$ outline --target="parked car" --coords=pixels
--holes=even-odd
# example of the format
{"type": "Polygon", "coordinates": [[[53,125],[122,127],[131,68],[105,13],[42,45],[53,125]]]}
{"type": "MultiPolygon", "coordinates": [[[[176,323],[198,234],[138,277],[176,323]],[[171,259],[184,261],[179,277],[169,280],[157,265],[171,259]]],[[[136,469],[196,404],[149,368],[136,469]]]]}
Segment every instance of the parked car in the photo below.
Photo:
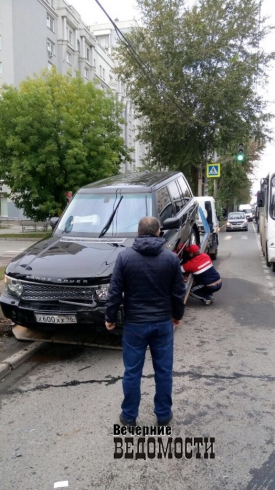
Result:
{"type": "MultiPolygon", "coordinates": [[[[4,315],[17,324],[31,328],[39,328],[70,326],[87,326],[92,329],[105,331],[104,319],[106,298],[111,277],[117,255],[126,247],[131,246],[137,234],[139,220],[145,216],[155,216],[160,219],[163,235],[166,240],[166,247],[173,251],[178,250],[182,244],[199,243],[199,234],[196,222],[198,204],[183,174],[178,172],[151,172],[153,173],[124,174],[92,183],[82,188],[77,192],[60,219],[52,218],[51,223],[55,228],[51,237],[38,242],[16,257],[7,266],[5,279],[6,291],[1,295],[0,302],[4,315]]],[[[123,325],[123,309],[121,308],[118,324],[123,325]]]]}
{"type": "Polygon", "coordinates": [[[228,220],[226,224],[226,231],[228,231],[239,230],[248,231],[248,222],[246,218],[246,216],[244,212],[230,212],[228,216],[228,220]]]}

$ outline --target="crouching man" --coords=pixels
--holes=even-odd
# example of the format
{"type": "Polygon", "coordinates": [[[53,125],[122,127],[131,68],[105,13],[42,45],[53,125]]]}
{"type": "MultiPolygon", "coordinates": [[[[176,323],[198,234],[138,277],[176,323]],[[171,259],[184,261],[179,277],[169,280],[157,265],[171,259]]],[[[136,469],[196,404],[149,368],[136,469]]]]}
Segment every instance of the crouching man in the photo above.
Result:
{"type": "Polygon", "coordinates": [[[188,273],[193,273],[195,282],[190,291],[190,296],[199,299],[206,305],[210,305],[214,300],[213,293],[221,289],[222,283],[220,275],[213,265],[209,255],[205,253],[201,253],[198,245],[193,244],[185,249],[191,259],[182,265],[183,272],[188,273]]]}

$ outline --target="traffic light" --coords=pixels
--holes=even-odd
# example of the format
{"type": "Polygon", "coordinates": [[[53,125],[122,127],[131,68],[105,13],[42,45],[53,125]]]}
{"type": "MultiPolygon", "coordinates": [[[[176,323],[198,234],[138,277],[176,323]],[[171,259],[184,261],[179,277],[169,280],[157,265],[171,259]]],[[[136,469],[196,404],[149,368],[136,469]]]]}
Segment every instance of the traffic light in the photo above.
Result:
{"type": "Polygon", "coordinates": [[[243,162],[245,158],[244,153],[244,146],[243,144],[239,144],[238,147],[238,153],[236,157],[236,160],[239,162],[243,162]]]}

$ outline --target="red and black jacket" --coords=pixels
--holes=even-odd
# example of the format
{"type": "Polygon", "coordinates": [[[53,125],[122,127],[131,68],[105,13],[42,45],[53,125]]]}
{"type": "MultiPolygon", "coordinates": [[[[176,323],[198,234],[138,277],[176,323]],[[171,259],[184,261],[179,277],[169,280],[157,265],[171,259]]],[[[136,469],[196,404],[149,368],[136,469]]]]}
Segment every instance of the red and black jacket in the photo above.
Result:
{"type": "Polygon", "coordinates": [[[193,273],[196,283],[198,283],[206,285],[214,283],[220,279],[220,275],[214,267],[210,258],[206,253],[201,253],[196,255],[191,259],[182,265],[182,272],[193,273]]]}

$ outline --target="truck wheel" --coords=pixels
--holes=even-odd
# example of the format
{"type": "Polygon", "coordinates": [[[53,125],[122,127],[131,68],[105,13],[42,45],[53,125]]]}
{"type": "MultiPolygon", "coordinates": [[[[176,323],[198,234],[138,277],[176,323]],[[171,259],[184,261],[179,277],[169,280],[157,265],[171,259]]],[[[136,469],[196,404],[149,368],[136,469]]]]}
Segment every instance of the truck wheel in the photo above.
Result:
{"type": "Polygon", "coordinates": [[[214,252],[209,253],[209,255],[212,260],[216,260],[218,251],[218,238],[216,234],[213,234],[213,239],[211,249],[213,250],[214,248],[214,252]]]}
{"type": "Polygon", "coordinates": [[[266,263],[267,267],[271,267],[271,263],[268,261],[268,257],[267,248],[266,246],[266,254],[265,252],[266,263]]]}
{"type": "Polygon", "coordinates": [[[217,259],[217,255],[218,251],[216,248],[216,251],[214,253],[210,253],[209,255],[212,260],[216,260],[217,259]]]}

